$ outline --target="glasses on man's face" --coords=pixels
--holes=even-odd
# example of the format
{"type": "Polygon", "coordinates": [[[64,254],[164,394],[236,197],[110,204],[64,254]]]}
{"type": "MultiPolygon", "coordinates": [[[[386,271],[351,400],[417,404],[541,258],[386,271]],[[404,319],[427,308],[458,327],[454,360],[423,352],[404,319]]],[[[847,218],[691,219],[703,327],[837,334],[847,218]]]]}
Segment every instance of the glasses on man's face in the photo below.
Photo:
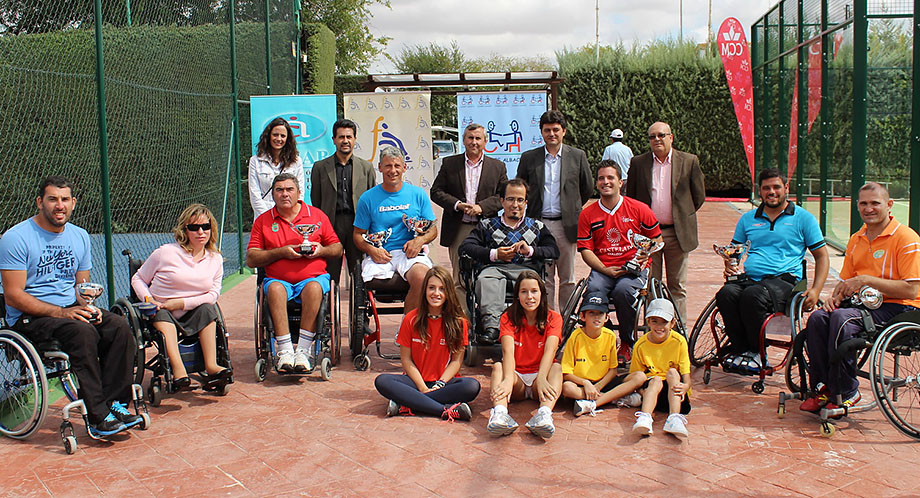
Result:
{"type": "Polygon", "coordinates": [[[672,134],[670,133],[660,133],[656,134],[649,134],[649,140],[662,139],[672,134]]]}
{"type": "Polygon", "coordinates": [[[203,223],[201,224],[187,224],[186,229],[191,232],[196,232],[200,230],[209,231],[211,230],[211,223],[203,223]]]}
{"type": "Polygon", "coordinates": [[[505,197],[504,200],[509,203],[513,204],[517,203],[522,204],[526,202],[526,198],[505,197]]]}

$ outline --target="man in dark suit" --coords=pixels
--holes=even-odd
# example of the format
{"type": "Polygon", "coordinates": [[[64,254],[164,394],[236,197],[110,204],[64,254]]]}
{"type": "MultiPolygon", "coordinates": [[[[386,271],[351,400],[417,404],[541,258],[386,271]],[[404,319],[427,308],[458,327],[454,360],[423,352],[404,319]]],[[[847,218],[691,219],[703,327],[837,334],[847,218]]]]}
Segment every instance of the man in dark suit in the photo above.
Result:
{"type": "MultiPolygon", "coordinates": [[[[343,244],[347,266],[347,272],[351,272],[364,254],[355,246],[352,234],[356,206],[361,195],[376,185],[376,174],[370,162],[353,154],[357,126],[352,120],[340,119],[334,123],[332,131],[336,152],[330,156],[314,163],[311,175],[311,203],[325,213],[332,223],[335,233],[343,244]]],[[[338,283],[342,264],[342,257],[327,260],[327,270],[334,280],[338,283]]]]}
{"type": "Polygon", "coordinates": [[[453,271],[454,280],[462,302],[465,303],[465,295],[459,279],[459,264],[458,247],[476,226],[479,220],[494,217],[502,207],[500,186],[507,178],[504,162],[484,156],[485,133],[482,125],[472,123],[465,128],[463,138],[465,153],[444,158],[440,169],[430,190],[431,199],[443,208],[440,244],[449,248],[449,256],[453,271]]]}
{"type": "Polygon", "coordinates": [[[585,153],[580,149],[562,144],[566,129],[566,118],[559,110],[549,110],[540,117],[540,127],[545,147],[525,151],[521,156],[516,176],[526,181],[530,188],[531,198],[528,202],[527,217],[542,220],[553,236],[559,249],[559,259],[548,267],[546,286],[548,303],[552,309],[561,310],[575,289],[574,267],[579,213],[594,191],[591,170],[585,153]],[[558,307],[555,298],[555,280],[557,273],[559,281],[558,307]]]}
{"type": "Polygon", "coordinates": [[[687,274],[689,253],[698,246],[696,211],[701,207],[705,199],[704,178],[696,155],[672,149],[673,135],[668,123],[656,122],[648,129],[651,151],[635,157],[630,161],[629,180],[626,184],[625,195],[648,204],[659,221],[665,246],[663,250],[652,255],[652,276],[661,280],[664,265],[667,286],[682,318],[686,321],[686,292],[685,285],[687,274]]]}

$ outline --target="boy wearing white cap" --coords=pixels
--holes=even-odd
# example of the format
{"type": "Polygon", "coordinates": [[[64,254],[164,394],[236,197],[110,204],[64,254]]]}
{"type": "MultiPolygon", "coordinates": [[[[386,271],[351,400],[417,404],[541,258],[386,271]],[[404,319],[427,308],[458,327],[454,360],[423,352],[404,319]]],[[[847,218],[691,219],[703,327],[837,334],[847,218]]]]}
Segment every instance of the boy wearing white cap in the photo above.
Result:
{"type": "Polygon", "coordinates": [[[670,413],[663,427],[664,432],[682,438],[688,436],[686,415],[691,409],[689,400],[690,388],[690,363],[686,339],[681,335],[672,329],[675,324],[673,303],[665,299],[655,299],[649,303],[646,312],[646,323],[650,330],[635,343],[629,372],[644,372],[648,379],[640,392],[642,396],[642,404],[641,411],[636,412],[637,421],[633,427],[633,433],[642,436],[651,435],[653,419],[651,414],[653,410],[670,413]]]}

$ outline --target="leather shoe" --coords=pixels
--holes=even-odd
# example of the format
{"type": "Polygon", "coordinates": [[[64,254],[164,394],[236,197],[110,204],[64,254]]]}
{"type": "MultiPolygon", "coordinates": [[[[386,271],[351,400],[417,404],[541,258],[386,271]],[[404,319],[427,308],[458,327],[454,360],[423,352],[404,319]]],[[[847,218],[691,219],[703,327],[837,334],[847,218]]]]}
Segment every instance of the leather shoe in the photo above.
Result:
{"type": "Polygon", "coordinates": [[[499,335],[499,329],[494,327],[489,327],[481,334],[479,338],[481,343],[486,344],[494,344],[498,341],[499,335]]]}

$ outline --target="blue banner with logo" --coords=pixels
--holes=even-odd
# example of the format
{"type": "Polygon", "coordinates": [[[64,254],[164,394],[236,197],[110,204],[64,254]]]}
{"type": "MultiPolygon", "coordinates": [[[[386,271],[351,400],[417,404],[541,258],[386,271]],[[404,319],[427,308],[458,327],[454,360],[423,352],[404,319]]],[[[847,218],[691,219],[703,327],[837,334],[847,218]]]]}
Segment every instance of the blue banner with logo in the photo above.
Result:
{"type": "Polygon", "coordinates": [[[313,163],[333,154],[335,150],[331,134],[332,126],[336,120],[336,95],[285,95],[283,96],[254,96],[250,98],[252,142],[253,149],[250,153],[255,154],[259,139],[266,126],[277,117],[285,118],[292,128],[298,151],[303,164],[305,176],[305,190],[302,195],[306,203],[310,204],[311,178],[313,163]]]}
{"type": "Polygon", "coordinates": [[[527,150],[543,146],[543,141],[539,126],[539,118],[546,110],[546,91],[483,93],[457,93],[458,125],[461,135],[461,147],[464,127],[476,122],[485,128],[486,141],[484,153],[506,163],[507,175],[510,179],[515,176],[521,153],[527,150]]]}

